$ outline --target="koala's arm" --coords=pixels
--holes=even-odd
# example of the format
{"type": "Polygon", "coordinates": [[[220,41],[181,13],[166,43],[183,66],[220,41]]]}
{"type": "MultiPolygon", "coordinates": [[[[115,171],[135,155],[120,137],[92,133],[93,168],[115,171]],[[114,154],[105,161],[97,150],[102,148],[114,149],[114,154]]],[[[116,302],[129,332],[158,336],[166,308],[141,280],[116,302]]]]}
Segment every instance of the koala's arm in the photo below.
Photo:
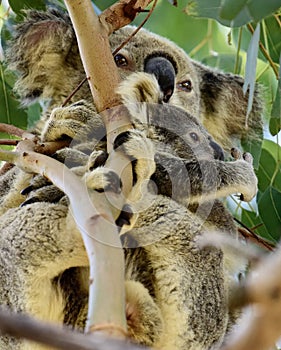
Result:
{"type": "Polygon", "coordinates": [[[230,150],[233,145],[237,145],[237,140],[248,139],[252,141],[257,141],[262,139],[263,135],[262,116],[264,109],[261,87],[257,86],[254,93],[254,97],[252,109],[248,117],[248,129],[246,125],[249,92],[244,95],[243,90],[244,81],[242,77],[228,73],[224,73],[196,62],[192,61],[198,74],[201,97],[201,107],[202,121],[205,127],[218,143],[222,145],[226,150],[230,150]]]}
{"type": "Polygon", "coordinates": [[[166,195],[185,205],[191,204],[197,202],[202,202],[231,195],[237,193],[241,193],[241,199],[245,201],[250,201],[255,195],[257,191],[257,179],[252,164],[252,156],[248,153],[242,154],[235,149],[235,161],[226,162],[218,160],[201,160],[191,161],[176,157],[163,153],[156,154],[156,170],[152,177],[158,187],[159,193],[166,195]]]}

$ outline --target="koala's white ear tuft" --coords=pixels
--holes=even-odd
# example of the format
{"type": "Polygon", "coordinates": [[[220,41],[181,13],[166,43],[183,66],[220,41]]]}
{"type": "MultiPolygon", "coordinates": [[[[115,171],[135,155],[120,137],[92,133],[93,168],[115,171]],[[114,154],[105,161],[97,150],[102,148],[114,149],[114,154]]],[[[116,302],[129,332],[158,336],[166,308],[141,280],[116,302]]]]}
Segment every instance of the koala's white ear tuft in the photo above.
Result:
{"type": "Polygon", "coordinates": [[[160,89],[158,82],[155,76],[151,74],[142,72],[138,72],[132,74],[123,81],[119,86],[117,92],[121,97],[123,103],[128,109],[133,119],[146,124],[147,122],[147,104],[161,103],[163,99],[163,94],[160,89]]]}

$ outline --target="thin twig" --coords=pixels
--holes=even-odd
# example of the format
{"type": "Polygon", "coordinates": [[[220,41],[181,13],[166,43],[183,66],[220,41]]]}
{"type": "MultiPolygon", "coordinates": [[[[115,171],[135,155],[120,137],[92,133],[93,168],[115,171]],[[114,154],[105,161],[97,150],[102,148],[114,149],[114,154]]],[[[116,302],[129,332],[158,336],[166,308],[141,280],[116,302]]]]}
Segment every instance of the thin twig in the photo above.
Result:
{"type": "Polygon", "coordinates": [[[24,130],[12,125],[4,123],[0,123],[0,132],[6,133],[12,135],[20,137],[22,137],[23,133],[27,132],[24,130]]]}
{"type": "Polygon", "coordinates": [[[62,107],[65,107],[66,105],[71,99],[80,89],[88,79],[86,76],[76,87],[67,97],[62,104],[62,107]]]}
{"type": "Polygon", "coordinates": [[[0,326],[1,334],[8,335],[18,338],[23,338],[63,350],[102,350],[106,349],[117,350],[141,350],[146,348],[121,340],[102,336],[101,334],[90,335],[86,335],[65,327],[64,328],[34,319],[26,315],[13,313],[3,308],[0,311],[0,326]]]}
{"type": "Polygon", "coordinates": [[[105,10],[103,12],[99,17],[100,21],[106,28],[109,35],[115,31],[126,25],[131,23],[139,13],[143,12],[146,7],[153,1],[151,0],[120,0],[111,6],[105,10]]]}
{"type": "Polygon", "coordinates": [[[0,139],[0,145],[3,145],[16,146],[20,140],[12,139],[0,139]]]}
{"type": "Polygon", "coordinates": [[[252,237],[253,241],[259,243],[257,244],[261,245],[272,252],[275,248],[274,244],[268,242],[259,236],[251,229],[247,227],[244,223],[237,219],[238,218],[233,217],[235,221],[245,229],[245,230],[239,230],[242,235],[247,239],[252,237]],[[246,230],[246,232],[244,231],[246,230]],[[248,235],[247,233],[248,231],[248,235]]]}
{"type": "Polygon", "coordinates": [[[150,17],[156,6],[157,2],[157,0],[154,0],[154,2],[148,14],[141,24],[138,27],[122,44],[113,51],[112,55],[114,56],[137,34],[150,17]]]}

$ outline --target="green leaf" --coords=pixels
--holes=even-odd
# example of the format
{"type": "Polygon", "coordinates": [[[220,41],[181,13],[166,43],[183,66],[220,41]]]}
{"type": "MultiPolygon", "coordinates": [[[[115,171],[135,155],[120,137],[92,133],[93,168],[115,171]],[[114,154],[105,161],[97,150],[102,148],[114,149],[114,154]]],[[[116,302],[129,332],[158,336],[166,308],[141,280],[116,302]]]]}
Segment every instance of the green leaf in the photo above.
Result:
{"type": "Polygon", "coordinates": [[[185,5],[184,10],[187,14],[199,17],[213,18],[215,19],[224,25],[231,27],[238,27],[250,22],[257,22],[278,10],[281,6],[281,0],[227,0],[184,0],[185,5]]]}
{"type": "Polygon", "coordinates": [[[271,113],[271,117],[269,123],[269,129],[271,134],[274,135],[278,134],[278,133],[281,129],[281,54],[280,56],[280,61],[279,78],[278,85],[274,102],[272,108],[271,113]]]}
{"type": "Polygon", "coordinates": [[[280,162],[281,160],[281,146],[274,142],[274,141],[266,139],[264,139],[262,144],[262,148],[268,151],[274,158],[280,162]]]}
{"type": "Polygon", "coordinates": [[[270,186],[261,196],[258,201],[258,206],[260,215],[270,235],[277,241],[280,239],[281,233],[281,192],[277,190],[270,186]]]}
{"type": "Polygon", "coordinates": [[[275,63],[279,63],[280,59],[281,49],[281,42],[280,38],[281,32],[280,26],[281,18],[281,14],[277,15],[277,14],[274,16],[270,16],[266,18],[263,22],[264,30],[261,31],[261,41],[265,47],[266,47],[269,52],[271,58],[275,63]]]}
{"type": "Polygon", "coordinates": [[[222,19],[231,20],[239,15],[240,12],[242,11],[245,4],[245,1],[243,0],[234,0],[236,1],[230,0],[225,0],[223,6],[222,6],[219,14],[222,19]]]}
{"type": "MultiPolygon", "coordinates": [[[[205,57],[202,61],[202,63],[208,65],[212,67],[217,68],[226,72],[234,72],[234,69],[236,61],[236,55],[234,54],[217,54],[219,55],[205,57]]],[[[242,59],[239,55],[238,66],[238,72],[240,72],[242,63],[242,59]]]]}
{"type": "Polygon", "coordinates": [[[11,74],[5,70],[5,68],[0,61],[0,122],[5,123],[12,124],[18,126],[22,128],[26,128],[27,121],[27,117],[26,113],[22,110],[20,108],[18,101],[14,98],[12,94],[12,90],[11,86],[12,80],[11,74]]]}
{"type": "Polygon", "coordinates": [[[248,133],[241,138],[241,145],[244,151],[247,152],[251,153],[251,154],[253,157],[253,165],[255,169],[257,169],[259,165],[260,155],[261,157],[262,145],[262,135],[258,135],[256,138],[250,137],[249,137],[248,133]]]}
{"type": "Polygon", "coordinates": [[[40,10],[44,10],[46,9],[46,5],[44,0],[9,0],[9,3],[12,9],[16,14],[21,16],[22,15],[21,11],[24,9],[31,9],[31,8],[40,10]]]}
{"type": "MultiPolygon", "coordinates": [[[[281,192],[281,175],[280,162],[274,158],[272,154],[265,149],[262,149],[259,166],[257,171],[258,183],[258,187],[260,191],[264,192],[268,189],[267,188],[271,186],[281,192]]],[[[275,144],[276,147],[280,147],[279,146],[275,144]]]]}
{"type": "Polygon", "coordinates": [[[27,115],[28,125],[27,124],[28,129],[32,128],[35,124],[40,118],[42,110],[42,109],[39,103],[35,103],[28,107],[27,111],[27,115]]]}
{"type": "Polygon", "coordinates": [[[249,86],[249,95],[247,111],[247,117],[248,117],[251,111],[252,107],[255,87],[255,83],[256,71],[258,52],[259,48],[260,28],[260,24],[258,23],[249,45],[247,53],[247,58],[245,74],[245,79],[243,87],[243,91],[245,95],[249,86]]]}

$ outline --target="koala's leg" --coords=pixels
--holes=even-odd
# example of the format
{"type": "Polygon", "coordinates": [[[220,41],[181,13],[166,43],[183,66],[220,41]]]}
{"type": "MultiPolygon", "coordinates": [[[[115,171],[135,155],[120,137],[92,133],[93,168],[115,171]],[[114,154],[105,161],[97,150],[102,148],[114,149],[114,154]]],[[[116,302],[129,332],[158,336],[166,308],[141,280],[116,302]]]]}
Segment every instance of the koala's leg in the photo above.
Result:
{"type": "Polygon", "coordinates": [[[135,281],[126,281],[125,285],[126,295],[126,313],[129,337],[141,345],[152,346],[158,341],[163,331],[163,321],[159,307],[156,304],[143,284],[135,281]]]}
{"type": "Polygon", "coordinates": [[[17,207],[25,200],[25,196],[21,194],[21,190],[27,186],[28,186],[31,179],[33,175],[24,172],[17,167],[14,167],[5,174],[0,177],[0,215],[3,215],[8,209],[17,207]]]}
{"type": "MultiPolygon", "coordinates": [[[[20,312],[26,312],[40,319],[54,322],[63,323],[66,304],[63,294],[56,281],[56,277],[69,268],[88,265],[87,257],[80,234],[75,225],[73,218],[68,213],[68,209],[64,206],[42,203],[37,203],[26,207],[12,209],[2,216],[0,222],[1,235],[0,240],[1,259],[0,280],[1,289],[0,298],[0,303],[20,312]]],[[[20,341],[18,349],[34,349],[30,344],[25,346],[20,341]]],[[[14,339],[9,344],[5,349],[17,349],[14,345],[14,339]]],[[[6,341],[1,338],[0,344],[6,341]]]]}

